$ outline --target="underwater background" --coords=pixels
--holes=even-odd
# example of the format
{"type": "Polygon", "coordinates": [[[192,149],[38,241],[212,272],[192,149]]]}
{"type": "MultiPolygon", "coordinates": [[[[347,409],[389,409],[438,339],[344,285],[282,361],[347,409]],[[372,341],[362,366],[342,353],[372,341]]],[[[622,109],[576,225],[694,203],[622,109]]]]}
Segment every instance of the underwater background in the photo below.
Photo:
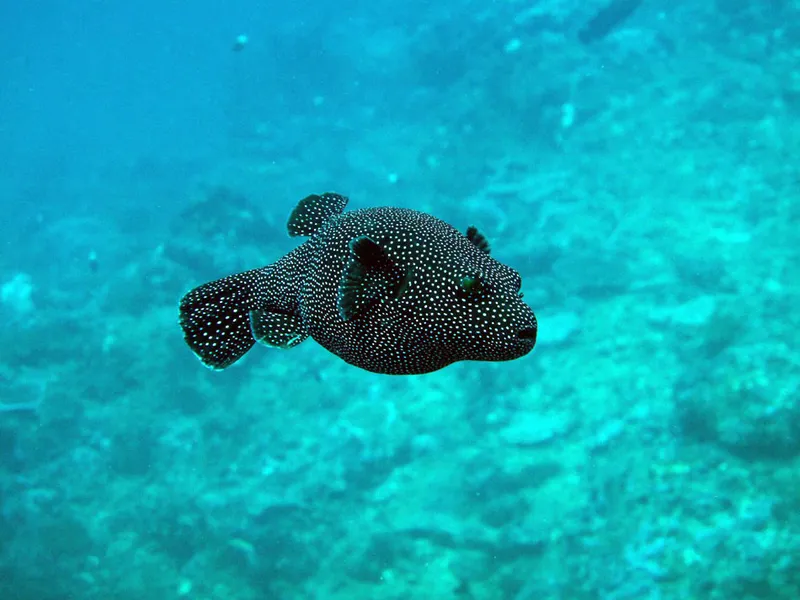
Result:
{"type": "Polygon", "coordinates": [[[800,1],[516,0],[233,2],[8,1],[0,10],[0,599],[669,600],[800,599],[800,1]],[[521,271],[526,299],[539,317],[539,342],[531,355],[508,363],[462,362],[423,377],[375,375],[352,367],[310,341],[286,352],[258,347],[224,373],[205,369],[186,346],[176,319],[180,295],[205,281],[272,262],[297,245],[286,234],[286,219],[299,198],[326,190],[348,194],[351,208],[388,205],[424,210],[463,230],[476,224],[492,243],[494,257],[521,271]]]}

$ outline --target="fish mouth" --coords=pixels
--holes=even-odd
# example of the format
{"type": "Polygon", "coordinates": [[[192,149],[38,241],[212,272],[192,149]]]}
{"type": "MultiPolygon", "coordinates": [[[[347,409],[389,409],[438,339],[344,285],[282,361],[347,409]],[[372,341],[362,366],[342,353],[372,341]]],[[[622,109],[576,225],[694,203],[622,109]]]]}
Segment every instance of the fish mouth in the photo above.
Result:
{"type": "Polygon", "coordinates": [[[537,327],[532,327],[530,328],[523,328],[517,332],[517,338],[523,340],[529,340],[534,343],[535,343],[537,336],[537,327]]]}

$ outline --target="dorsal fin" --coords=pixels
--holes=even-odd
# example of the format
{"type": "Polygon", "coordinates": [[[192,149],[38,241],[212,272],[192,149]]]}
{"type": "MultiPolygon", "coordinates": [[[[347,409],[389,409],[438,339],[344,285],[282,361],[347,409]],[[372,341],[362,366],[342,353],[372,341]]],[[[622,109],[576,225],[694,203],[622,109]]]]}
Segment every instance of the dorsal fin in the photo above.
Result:
{"type": "Polygon", "coordinates": [[[337,304],[341,318],[346,321],[362,313],[376,303],[398,298],[408,289],[408,273],[396,265],[390,258],[385,249],[367,236],[360,236],[350,241],[350,256],[346,265],[340,285],[337,304]]]}
{"type": "Polygon", "coordinates": [[[342,213],[348,201],[348,197],[335,193],[325,193],[321,195],[312,194],[300,201],[290,215],[287,225],[289,236],[309,236],[319,231],[322,226],[332,217],[342,213]]]}
{"type": "Polygon", "coordinates": [[[490,254],[490,244],[484,235],[474,226],[469,226],[466,233],[466,237],[479,249],[487,254],[490,254]]]}

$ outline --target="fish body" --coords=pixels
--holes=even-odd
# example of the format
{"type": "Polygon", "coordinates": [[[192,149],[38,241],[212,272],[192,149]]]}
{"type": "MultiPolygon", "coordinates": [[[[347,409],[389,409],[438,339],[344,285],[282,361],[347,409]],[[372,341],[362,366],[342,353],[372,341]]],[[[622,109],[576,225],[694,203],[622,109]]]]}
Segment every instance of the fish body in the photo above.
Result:
{"type": "Polygon", "coordinates": [[[425,374],[461,360],[507,361],[527,354],[536,344],[537,323],[533,311],[522,301],[520,274],[490,256],[488,243],[474,227],[465,235],[431,215],[407,209],[385,207],[343,212],[347,199],[335,193],[305,197],[289,218],[289,234],[310,238],[274,264],[203,285],[186,294],[180,303],[180,320],[187,343],[207,367],[224,368],[236,361],[258,341],[273,347],[290,348],[309,337],[350,364],[379,374],[425,374]]]}
{"type": "Polygon", "coordinates": [[[587,44],[601,40],[623,24],[636,10],[641,4],[643,0],[612,0],[597,11],[589,21],[582,26],[578,32],[578,38],[583,44],[587,44]]]}

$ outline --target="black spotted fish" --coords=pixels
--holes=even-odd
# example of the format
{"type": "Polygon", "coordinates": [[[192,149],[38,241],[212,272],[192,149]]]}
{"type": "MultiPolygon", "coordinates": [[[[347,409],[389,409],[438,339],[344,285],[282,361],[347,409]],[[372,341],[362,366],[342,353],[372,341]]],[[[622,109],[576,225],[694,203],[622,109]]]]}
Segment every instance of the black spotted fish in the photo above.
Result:
{"type": "Polygon", "coordinates": [[[538,325],[532,309],[522,301],[520,274],[490,256],[488,241],[472,226],[463,234],[434,216],[408,209],[385,207],[343,212],[348,200],[340,194],[310,195],[299,203],[287,221],[290,236],[309,236],[307,241],[271,265],[207,283],[186,294],[180,302],[180,321],[186,342],[205,365],[221,370],[241,358],[257,341],[271,347],[289,349],[309,337],[350,364],[372,372],[390,374],[419,374],[438,370],[454,362],[467,360],[500,361],[522,357],[534,348],[538,325]]]}

